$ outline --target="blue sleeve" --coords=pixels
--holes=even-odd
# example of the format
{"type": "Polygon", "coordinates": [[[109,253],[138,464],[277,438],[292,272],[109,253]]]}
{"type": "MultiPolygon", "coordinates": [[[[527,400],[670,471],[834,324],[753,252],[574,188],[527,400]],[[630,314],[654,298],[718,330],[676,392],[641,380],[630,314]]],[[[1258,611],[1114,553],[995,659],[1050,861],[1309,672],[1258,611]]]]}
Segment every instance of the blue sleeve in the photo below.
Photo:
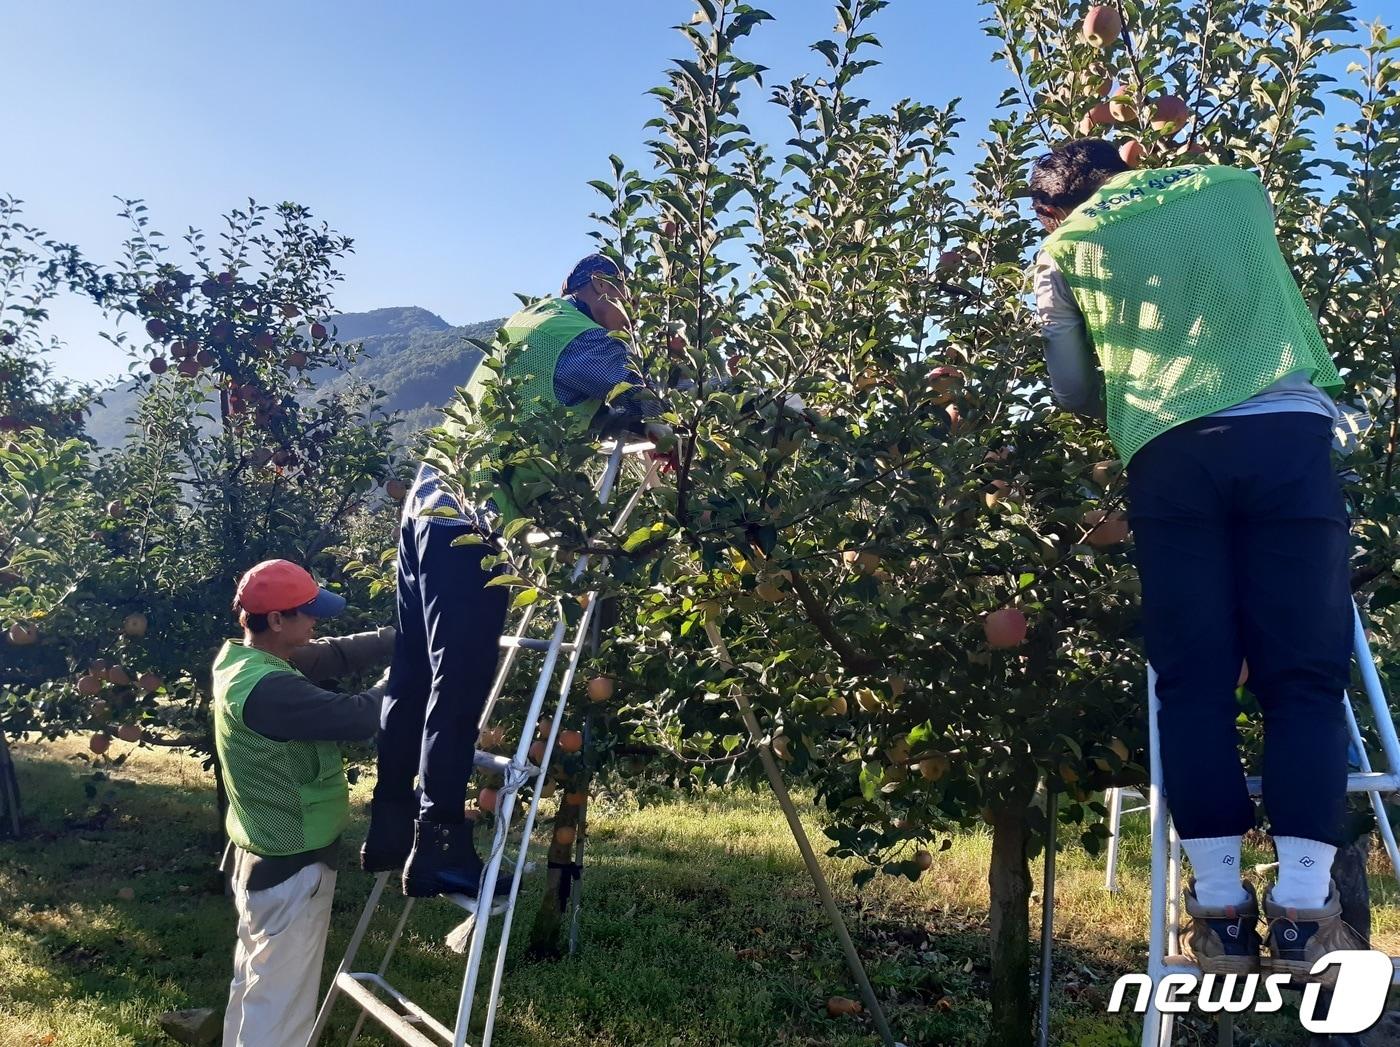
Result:
{"type": "MultiPolygon", "coordinates": [[[[564,348],[556,364],[553,383],[556,397],[563,405],[572,406],[588,399],[603,399],[621,382],[650,387],[637,373],[629,357],[626,343],[611,336],[600,328],[592,328],[578,335],[564,348]]],[[[637,417],[652,417],[665,408],[657,401],[648,397],[644,402],[633,392],[629,391],[613,401],[612,406],[637,417]]]]}

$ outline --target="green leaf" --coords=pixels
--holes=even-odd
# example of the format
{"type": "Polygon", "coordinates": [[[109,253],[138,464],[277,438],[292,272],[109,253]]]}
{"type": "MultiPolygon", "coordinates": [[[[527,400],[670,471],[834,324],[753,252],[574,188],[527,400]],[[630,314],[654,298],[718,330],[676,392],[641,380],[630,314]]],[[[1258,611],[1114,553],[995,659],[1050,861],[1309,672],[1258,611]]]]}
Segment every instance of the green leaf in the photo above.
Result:
{"type": "Polygon", "coordinates": [[[512,586],[528,586],[530,583],[524,578],[517,575],[509,574],[503,574],[491,578],[485,583],[485,587],[512,586]]]}
{"type": "Polygon", "coordinates": [[[511,604],[512,609],[517,609],[529,606],[535,603],[540,598],[541,592],[536,586],[519,591],[515,596],[511,604]]]}

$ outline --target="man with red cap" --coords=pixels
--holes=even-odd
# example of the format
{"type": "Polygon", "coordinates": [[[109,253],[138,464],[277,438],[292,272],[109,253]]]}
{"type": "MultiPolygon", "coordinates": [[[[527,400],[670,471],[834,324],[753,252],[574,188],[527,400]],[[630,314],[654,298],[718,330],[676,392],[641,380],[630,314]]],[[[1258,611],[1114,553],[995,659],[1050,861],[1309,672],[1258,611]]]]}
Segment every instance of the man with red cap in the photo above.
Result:
{"type": "Polygon", "coordinates": [[[258,563],[239,580],[234,605],[244,636],[224,642],[212,670],[214,734],[222,781],[229,799],[226,819],[238,928],[235,968],[224,1024],[224,1047],[301,1047],[312,1029],[335,879],[336,847],[349,818],[348,784],[337,742],[371,739],[378,726],[384,679],[360,694],[344,695],[319,685],[388,662],[396,633],[390,628],[337,638],[312,639],[318,621],[344,611],[345,598],[321,588],[307,570],[284,559],[258,563]]]}

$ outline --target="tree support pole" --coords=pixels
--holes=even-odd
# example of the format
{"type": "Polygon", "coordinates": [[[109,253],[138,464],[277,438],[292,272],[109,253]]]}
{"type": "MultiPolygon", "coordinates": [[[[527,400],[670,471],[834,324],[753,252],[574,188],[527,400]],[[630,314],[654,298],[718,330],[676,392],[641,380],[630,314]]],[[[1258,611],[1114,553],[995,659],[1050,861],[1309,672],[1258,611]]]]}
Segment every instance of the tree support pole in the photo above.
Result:
{"type": "MultiPolygon", "coordinates": [[[[875,994],[833,895],[830,890],[785,784],[782,774],[768,746],[762,743],[762,729],[749,701],[740,687],[731,687],[731,693],[751,738],[758,746],[759,757],[819,896],[840,942],[848,967],[858,983],[864,1002],[875,1023],[885,1047],[897,1047],[882,1008],[875,994]]],[[[722,665],[727,669],[733,669],[733,664],[718,628],[712,622],[705,625],[708,638],[722,665]]]]}
{"type": "Polygon", "coordinates": [[[1047,776],[1046,785],[1046,817],[1047,827],[1045,836],[1044,873],[1042,888],[1042,907],[1038,1046],[1045,1047],[1049,1045],[1051,986],[1053,955],[1053,922],[1055,887],[1058,799],[1056,783],[1047,776]]]}

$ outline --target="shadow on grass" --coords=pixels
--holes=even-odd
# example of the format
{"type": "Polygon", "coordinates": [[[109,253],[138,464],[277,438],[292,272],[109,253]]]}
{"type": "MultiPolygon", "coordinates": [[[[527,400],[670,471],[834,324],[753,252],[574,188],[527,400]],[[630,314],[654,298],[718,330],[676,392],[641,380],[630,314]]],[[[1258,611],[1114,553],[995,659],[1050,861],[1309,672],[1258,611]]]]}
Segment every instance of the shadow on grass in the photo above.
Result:
{"type": "MultiPolygon", "coordinates": [[[[525,938],[539,898],[540,878],[532,878],[518,913],[495,1042],[505,1047],[740,1044],[851,1047],[878,1043],[869,1017],[828,1019],[822,1006],[829,995],[859,996],[775,806],[746,795],[595,813],[582,896],[581,952],[553,963],[525,963],[525,938]]],[[[91,800],[82,793],[87,764],[24,746],[17,753],[22,785],[31,805],[31,837],[0,849],[0,1011],[38,1038],[51,1031],[60,1044],[151,1044],[161,1042],[155,1019],[165,1009],[220,1005],[226,996],[235,920],[214,868],[218,848],[211,781],[198,769],[180,779],[112,780],[91,800]],[[112,808],[101,828],[87,827],[94,803],[112,808]]],[[[965,906],[924,903],[891,890],[858,895],[837,875],[833,880],[851,928],[896,1030],[909,1045],[979,1043],[987,1018],[985,913],[965,906]]],[[[1105,964],[1103,949],[1058,942],[1052,1042],[1105,1047],[1136,1043],[1135,1023],[1103,1010],[1114,978],[1128,968],[1105,964]]],[[[441,944],[462,913],[451,905],[430,902],[418,904],[389,974],[390,981],[442,1019],[453,1015],[465,964],[441,944]]],[[[352,867],[364,824],[358,816],[343,848],[325,975],[339,962],[373,880],[352,867]]],[[[374,971],[402,902],[395,897],[383,907],[355,966],[374,971]]],[[[342,1001],[324,1043],[344,1043],[355,1018],[354,1007],[342,1001]]],[[[1124,846],[1124,876],[1145,875],[1145,849],[1124,846]]],[[[360,1043],[387,1043],[370,1023],[360,1043]]],[[[1111,953],[1140,954],[1137,943],[1120,943],[1111,953]]],[[[1249,1042],[1290,1043],[1272,1031],[1268,1039],[1249,1042]]]]}

